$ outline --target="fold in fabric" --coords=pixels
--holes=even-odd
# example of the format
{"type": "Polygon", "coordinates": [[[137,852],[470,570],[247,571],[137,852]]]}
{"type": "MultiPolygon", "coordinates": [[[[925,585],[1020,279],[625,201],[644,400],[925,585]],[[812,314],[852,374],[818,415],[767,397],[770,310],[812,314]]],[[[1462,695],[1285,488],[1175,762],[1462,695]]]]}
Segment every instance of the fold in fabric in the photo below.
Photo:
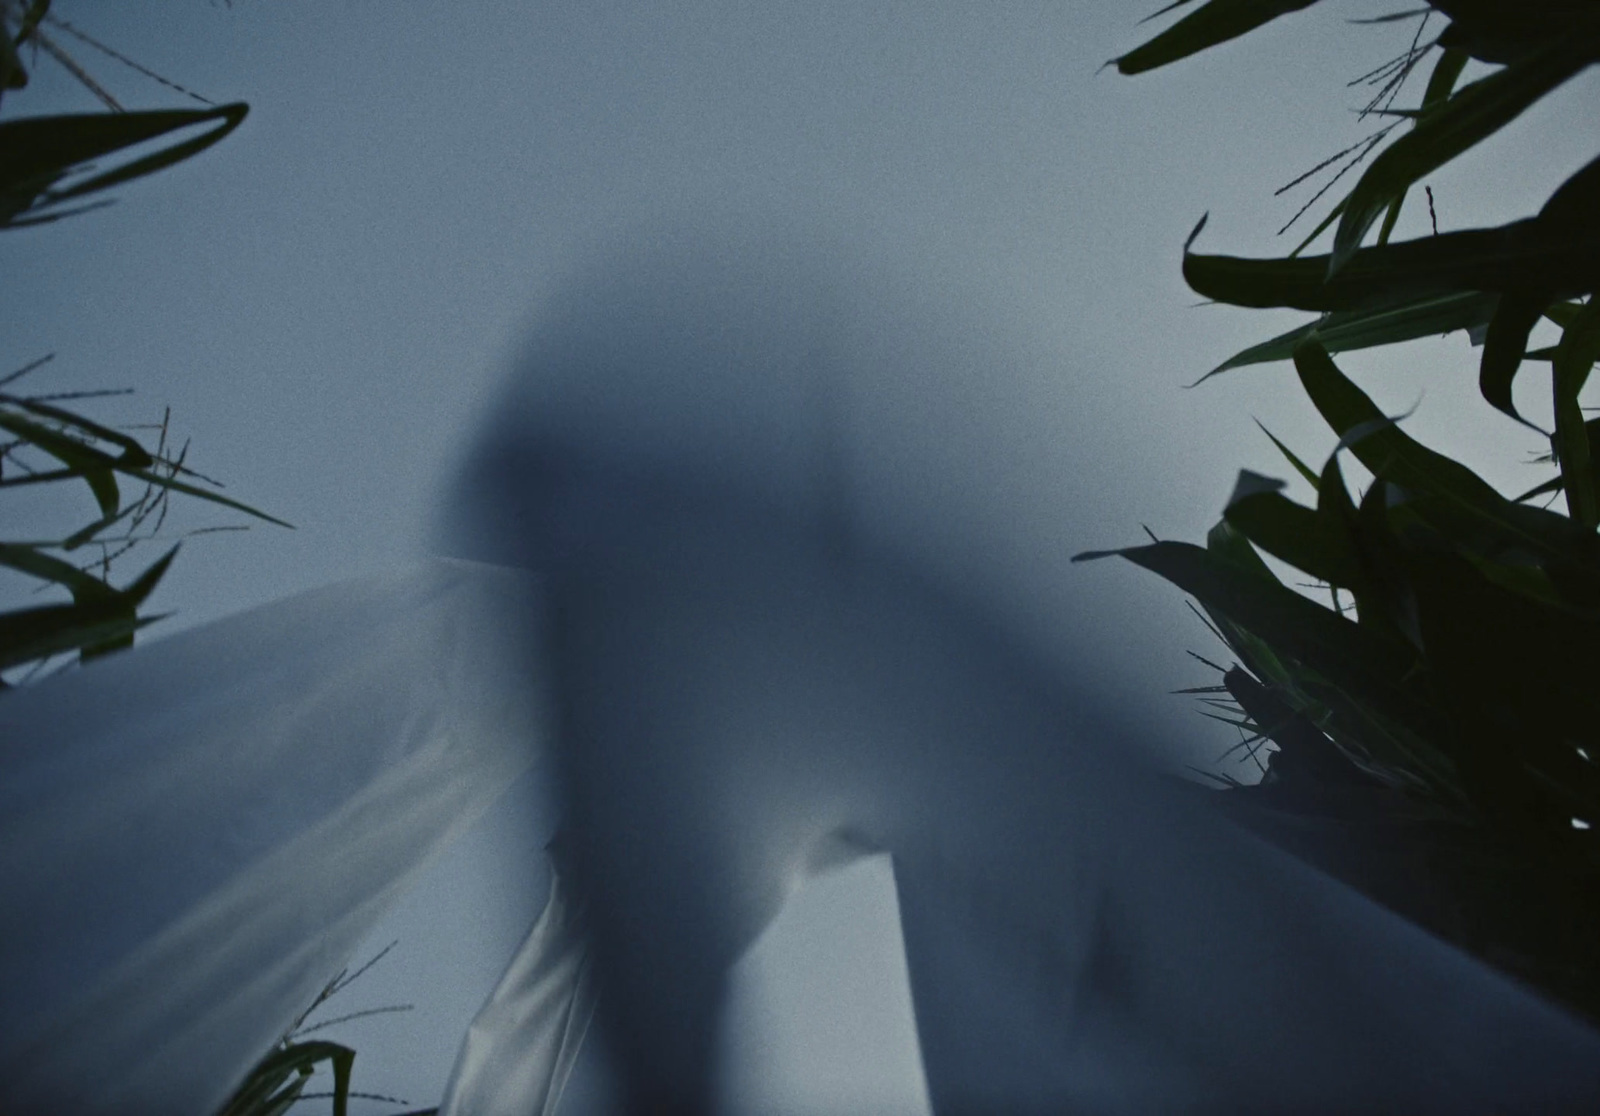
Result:
{"type": "Polygon", "coordinates": [[[426,865],[536,758],[541,714],[532,644],[540,607],[526,577],[470,563],[438,562],[404,576],[371,578],[314,591],[143,647],[0,698],[0,738],[5,742],[0,812],[0,1110],[10,1114],[204,1114],[213,1112],[321,989],[426,865]]]}
{"type": "Polygon", "coordinates": [[[498,1112],[523,1116],[555,1116],[593,1017],[596,1001],[591,962],[584,937],[582,903],[574,902],[559,871],[552,865],[549,899],[482,1010],[470,1024],[445,1092],[439,1116],[487,1116],[498,1112]]]}

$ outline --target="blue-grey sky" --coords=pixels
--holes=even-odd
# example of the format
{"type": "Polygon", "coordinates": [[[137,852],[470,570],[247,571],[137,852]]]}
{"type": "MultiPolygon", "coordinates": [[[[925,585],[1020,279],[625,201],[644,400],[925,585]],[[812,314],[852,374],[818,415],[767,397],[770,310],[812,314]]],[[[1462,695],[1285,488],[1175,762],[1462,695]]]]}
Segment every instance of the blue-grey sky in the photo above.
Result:
{"type": "MultiPolygon", "coordinates": [[[[540,302],[592,246],[651,212],[793,202],[833,218],[843,234],[894,238],[988,301],[983,312],[1052,360],[996,371],[983,401],[992,436],[961,448],[1005,476],[1014,509],[993,541],[999,581],[1026,589],[1005,603],[1063,663],[1092,647],[1110,695],[1144,708],[1174,741],[1173,758],[1200,761],[1227,742],[1167,690],[1208,681],[1184,650],[1215,651],[1174,591],[1128,567],[1068,567],[1073,551],[1138,541],[1143,523],[1164,537],[1197,539],[1215,519],[1240,467],[1287,475],[1252,415],[1314,460],[1332,447],[1284,366],[1242,370],[1190,392],[1180,388],[1235,350],[1300,319],[1195,306],[1178,273],[1180,245],[1202,211],[1212,215],[1199,249],[1254,254],[1287,249],[1272,234],[1308,196],[1271,191],[1368,130],[1348,111],[1366,98],[1343,84],[1403,50],[1407,29],[1345,25],[1401,5],[1333,0],[1172,69],[1130,80],[1097,67],[1140,40],[1139,8],[1089,3],[597,3],[133,5],[57,0],[53,12],[156,71],[219,101],[248,100],[251,117],[221,145],[175,170],[121,189],[114,208],[0,239],[6,368],[55,351],[36,390],[134,386],[140,394],[95,413],[137,422],[170,405],[197,468],[228,481],[229,491],[297,525],[193,540],[154,599],[170,631],[426,553],[454,465],[492,402],[540,302]]],[[[402,943],[350,1002],[416,1001],[419,1011],[360,1025],[359,1084],[432,1104],[466,1022],[539,903],[539,874],[518,875],[536,826],[507,804],[457,849],[375,940],[402,943]]],[[[1579,80],[1431,182],[1443,228],[1522,217],[1592,153],[1594,75],[1579,80]]],[[[1533,438],[1476,401],[1471,355],[1460,336],[1345,362],[1387,409],[1417,408],[1414,432],[1471,460],[1505,487],[1528,487],[1533,438]]],[[[5,96],[5,116],[98,107],[55,66],[41,59],[29,89],[5,96]]],[[[77,57],[131,108],[183,104],[182,98],[62,35],[77,57]]],[[[827,983],[792,953],[771,963],[777,1003],[827,983]]],[[[822,941],[829,915],[885,892],[864,872],[856,896],[823,901],[796,941],[822,941]]],[[[49,508],[8,511],[7,535],[45,521],[49,508]]],[[[1425,233],[1426,209],[1411,205],[1397,235],[1425,233]]],[[[898,994],[890,979],[862,1000],[880,1006],[898,994]]],[[[840,955],[882,973],[864,944],[840,955]]],[[[1528,375],[1523,393],[1535,416],[1545,395],[1528,375]]],[[[230,521],[190,509],[184,524],[230,521]]],[[[872,983],[839,975],[835,989],[872,983]]]]}

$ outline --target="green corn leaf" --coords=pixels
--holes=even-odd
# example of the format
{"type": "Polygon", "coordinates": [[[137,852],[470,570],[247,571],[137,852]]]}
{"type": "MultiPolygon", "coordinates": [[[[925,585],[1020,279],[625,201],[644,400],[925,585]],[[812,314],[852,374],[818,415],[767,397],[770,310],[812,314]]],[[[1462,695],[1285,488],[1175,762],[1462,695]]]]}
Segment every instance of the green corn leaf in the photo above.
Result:
{"type": "Polygon", "coordinates": [[[1388,205],[1376,243],[1382,245],[1387,243],[1400,215],[1406,195],[1406,191],[1402,191],[1388,205]]]}
{"type": "Polygon", "coordinates": [[[18,218],[158,171],[194,155],[221,140],[241,123],[249,110],[246,104],[237,103],[204,110],[171,110],[36,117],[0,123],[0,151],[6,154],[0,165],[0,229],[12,224],[18,218]],[[95,175],[61,190],[53,187],[77,166],[178,130],[213,123],[213,127],[199,135],[95,175]]]}
{"type": "Polygon", "coordinates": [[[59,460],[89,485],[103,516],[115,515],[120,507],[120,495],[114,476],[117,460],[95,448],[21,415],[0,411],[0,427],[27,440],[43,452],[59,460]]]}
{"type": "Polygon", "coordinates": [[[1281,494],[1262,485],[1248,483],[1249,473],[1242,471],[1239,484],[1224,513],[1224,520],[1251,543],[1317,579],[1344,588],[1354,587],[1361,581],[1356,556],[1344,532],[1332,533],[1326,532],[1324,519],[1314,510],[1295,503],[1281,494]]]}
{"type": "Polygon", "coordinates": [[[1584,529],[1593,533],[1600,524],[1600,514],[1590,452],[1589,429],[1583,418],[1578,398],[1594,364],[1600,357],[1600,303],[1592,301],[1571,319],[1564,332],[1553,363],[1554,381],[1555,429],[1552,446],[1559,467],[1570,516],[1584,529]]]}
{"type": "Polygon", "coordinates": [[[175,546],[138,576],[125,590],[116,590],[49,556],[17,554],[26,548],[7,546],[0,554],[0,563],[66,585],[76,598],[72,605],[54,605],[0,613],[0,670],[75,649],[86,659],[131,645],[134,631],[163,617],[138,617],[137,608],[148,598],[170,566],[179,548],[175,546]]]}
{"type": "Polygon", "coordinates": [[[1436,61],[1422,98],[1421,111],[1425,114],[1449,99],[1469,58],[1467,52],[1457,49],[1444,49],[1436,61]]]}
{"type": "MultiPolygon", "coordinates": [[[[1358,250],[1336,274],[1329,278],[1330,256],[1299,258],[1298,250],[1282,260],[1196,255],[1189,250],[1202,224],[1186,240],[1183,273],[1192,290],[1215,301],[1258,308],[1290,307],[1320,312],[1383,311],[1438,298],[1476,293],[1543,292],[1552,302],[1589,294],[1600,287],[1600,161],[1598,157],[1567,179],[1534,217],[1494,228],[1465,230],[1358,250]]],[[[1561,305],[1576,307],[1577,303],[1560,303],[1550,311],[1560,325],[1561,305]]]]}
{"type": "Polygon", "coordinates": [[[1306,340],[1317,339],[1329,353],[1352,351],[1479,327],[1489,323],[1501,296],[1468,291],[1368,310],[1336,312],[1237,353],[1207,373],[1198,383],[1222,372],[1249,365],[1290,359],[1296,347],[1306,340]]]}
{"type": "Polygon", "coordinates": [[[1600,567],[1596,566],[1593,541],[1565,517],[1507,500],[1467,467],[1414,441],[1376,407],[1368,396],[1341,374],[1325,351],[1313,341],[1298,349],[1294,359],[1303,387],[1322,416],[1373,475],[1394,482],[1409,492],[1448,538],[1462,538],[1474,532],[1549,564],[1552,575],[1561,570],[1579,586],[1590,586],[1600,594],[1600,567]]]}
{"type": "Polygon", "coordinates": [[[1321,415],[1374,476],[1390,478],[1408,487],[1454,495],[1461,503],[1487,506],[1504,499],[1467,467],[1412,440],[1372,402],[1370,398],[1340,372],[1325,350],[1312,340],[1295,351],[1294,361],[1304,389],[1321,415]]]}
{"type": "Polygon", "coordinates": [[[306,1071],[297,1075],[288,1086],[270,1097],[259,1109],[259,1116],[285,1116],[300,1100],[306,1084],[310,1079],[311,1074],[306,1071]]]}
{"type": "Polygon", "coordinates": [[[1330,278],[1347,265],[1360,247],[1362,239],[1391,201],[1416,181],[1455,158],[1520,115],[1526,109],[1589,65],[1589,57],[1559,42],[1535,52],[1500,71],[1464,87],[1425,118],[1419,120],[1414,129],[1381,152],[1353,188],[1335,234],[1333,252],[1327,263],[1330,278]]]}
{"type": "Polygon", "coordinates": [[[1311,6],[1317,0],[1210,0],[1206,4],[1142,45],[1114,60],[1120,73],[1130,75],[1155,69],[1243,35],[1283,15],[1311,6]]]}
{"type": "Polygon", "coordinates": [[[1336,683],[1367,696],[1375,704],[1399,714],[1402,720],[1426,719],[1415,698],[1403,689],[1399,681],[1411,671],[1417,661],[1410,648],[1365,630],[1281,584],[1240,568],[1234,561],[1188,543],[1160,542],[1116,551],[1088,552],[1074,556],[1074,561],[1089,560],[1116,554],[1151,570],[1266,642],[1279,654],[1290,657],[1336,683]]]}
{"type": "Polygon", "coordinates": [[[1593,237],[1600,229],[1600,155],[1565,180],[1539,211],[1538,220],[1551,227],[1553,235],[1593,237]]]}
{"type": "Polygon", "coordinates": [[[1552,300],[1580,296],[1600,287],[1600,235],[1580,234],[1532,218],[1491,229],[1471,229],[1362,249],[1331,279],[1327,274],[1328,257],[1250,258],[1185,253],[1182,272],[1190,287],[1205,298],[1232,305],[1261,308],[1287,307],[1319,312],[1379,311],[1446,296],[1530,289],[1549,290],[1552,300]]]}
{"type": "Polygon", "coordinates": [[[212,491],[130,464],[126,456],[115,457],[25,417],[0,410],[0,429],[6,429],[35,444],[40,449],[68,465],[70,471],[1,481],[0,486],[38,483],[81,475],[94,491],[104,516],[114,515],[118,511],[119,499],[113,474],[121,473],[157,487],[181,493],[239,511],[264,521],[291,528],[291,524],[241,502],[212,491]]]}
{"type": "Polygon", "coordinates": [[[236,510],[266,522],[294,530],[292,524],[244,503],[206,489],[141,469],[119,467],[118,471],[154,486],[187,495],[236,510]]]}
{"type": "Polygon", "coordinates": [[[93,605],[54,605],[0,613],[0,670],[62,653],[124,643],[138,630],[165,617],[161,615],[140,617],[123,607],[97,603],[93,605]]]}
{"type": "Polygon", "coordinates": [[[1220,521],[1208,532],[1206,550],[1211,556],[1230,565],[1237,570],[1275,585],[1282,583],[1261,558],[1247,538],[1224,519],[1220,521]]]}
{"type": "Polygon", "coordinates": [[[115,599],[116,591],[100,580],[81,570],[76,566],[30,546],[0,543],[0,565],[67,588],[77,604],[85,604],[115,599]]]}
{"type": "Polygon", "coordinates": [[[1563,487],[1562,477],[1557,476],[1526,491],[1514,498],[1515,503],[1523,503],[1538,496],[1561,492],[1563,487]]]}
{"type": "Polygon", "coordinates": [[[1453,0],[1440,0],[1431,5],[1452,20],[1440,40],[1442,44],[1463,50],[1473,57],[1491,63],[1508,63],[1556,40],[1595,56],[1600,55],[1600,12],[1587,0],[1453,0]]]}
{"type": "Polygon", "coordinates": [[[147,468],[154,464],[154,460],[149,453],[137,440],[123,432],[103,425],[74,412],[42,402],[0,393],[0,403],[12,405],[36,415],[54,420],[90,436],[114,444],[122,450],[121,462],[132,467],[147,468]]]}
{"type": "Polygon", "coordinates": [[[334,1073],[333,1106],[335,1116],[347,1116],[350,1083],[355,1051],[348,1047],[325,1041],[303,1041],[288,1044],[270,1053],[253,1068],[249,1076],[218,1116],[261,1116],[263,1106],[295,1075],[309,1076],[320,1063],[327,1062],[334,1073]]]}
{"type": "Polygon", "coordinates": [[[143,572],[125,589],[118,594],[120,599],[132,606],[140,605],[150,594],[164,575],[179,551],[181,544],[175,544],[166,553],[143,572]]]}
{"type": "Polygon", "coordinates": [[[60,548],[65,551],[71,551],[77,549],[91,541],[98,535],[136,512],[141,505],[136,501],[113,515],[104,517],[89,524],[60,542],[60,548]]]}
{"type": "Polygon", "coordinates": [[[1545,317],[1553,323],[1563,328],[1569,327],[1583,309],[1584,304],[1574,301],[1563,301],[1553,303],[1545,308],[1545,317]]]}
{"type": "Polygon", "coordinates": [[[1315,490],[1319,488],[1321,481],[1319,475],[1312,470],[1279,439],[1258,420],[1254,420],[1256,424],[1292,466],[1315,490]]]}
{"type": "Polygon", "coordinates": [[[1529,336],[1552,299],[1547,292],[1533,289],[1510,292],[1501,299],[1487,327],[1480,364],[1479,386],[1482,397],[1499,411],[1531,427],[1516,410],[1512,394],[1513,380],[1522,363],[1529,336]]]}

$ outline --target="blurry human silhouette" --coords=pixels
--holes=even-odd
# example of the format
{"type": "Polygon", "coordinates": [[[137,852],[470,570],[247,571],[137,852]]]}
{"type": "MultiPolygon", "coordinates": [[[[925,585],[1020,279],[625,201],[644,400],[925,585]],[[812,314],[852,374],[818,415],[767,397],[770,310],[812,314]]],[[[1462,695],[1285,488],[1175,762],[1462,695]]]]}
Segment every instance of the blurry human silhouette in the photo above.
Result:
{"type": "Polygon", "coordinates": [[[465,471],[451,536],[466,556],[535,570],[545,596],[558,791],[597,976],[601,1023],[635,1111],[706,1111],[714,1095],[714,1035],[727,971],[811,869],[869,849],[893,854],[919,1040],[935,1112],[1242,1112],[1557,1108],[1600,1097],[1596,1036],[1481,966],[1232,825],[1149,770],[1160,745],[1057,662],[1042,659],[960,571],[982,570],[984,538],[964,538],[940,517],[961,501],[959,466],[982,453],[949,417],[951,384],[978,381],[1013,356],[980,316],[793,224],[688,221],[634,235],[576,279],[539,319],[510,388],[465,471]]]}
{"type": "MultiPolygon", "coordinates": [[[[600,253],[546,304],[511,383],[460,472],[445,539],[467,562],[326,587],[9,694],[0,705],[6,764],[0,799],[0,1111],[19,1113],[212,1113],[437,852],[532,764],[562,827],[560,886],[468,1035],[444,1106],[447,1113],[550,1111],[583,1044],[591,1005],[627,1111],[705,1112],[717,1095],[715,1041],[729,970],[807,876],[870,851],[891,855],[927,1094],[936,1112],[1592,1112],[1600,1095],[1600,1037],[1558,1008],[1233,824],[1152,771],[1148,723],[1087,680],[1101,649],[1084,636],[1066,660],[1041,653],[1006,600],[1030,597],[988,553],[1006,540],[973,527],[998,483],[964,408],[1011,358],[1005,333],[946,285],[921,283],[915,266],[790,221],[718,219],[669,224],[600,253]]],[[[1123,605],[1080,593],[1085,616],[1123,605]]]]}

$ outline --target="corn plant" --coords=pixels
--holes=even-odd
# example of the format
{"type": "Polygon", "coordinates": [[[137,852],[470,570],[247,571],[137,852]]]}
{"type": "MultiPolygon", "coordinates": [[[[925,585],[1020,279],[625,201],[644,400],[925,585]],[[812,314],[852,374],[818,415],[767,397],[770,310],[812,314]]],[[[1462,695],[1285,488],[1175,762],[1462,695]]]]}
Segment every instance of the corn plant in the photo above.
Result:
{"type": "MultiPolygon", "coordinates": [[[[73,652],[82,660],[132,645],[135,631],[161,618],[139,612],[177,554],[175,545],[121,588],[111,583],[111,563],[141,542],[158,538],[173,493],[188,496],[275,524],[283,522],[220,493],[217,485],[186,465],[187,445],[169,453],[167,419],[160,422],[155,446],[147,446],[131,432],[95,420],[62,404],[108,393],[20,394],[12,386],[45,361],[36,361],[0,378],[0,488],[85,484],[97,513],[78,529],[60,538],[0,540],[0,565],[65,591],[71,601],[0,612],[0,670],[41,666],[56,656],[73,652]]],[[[245,104],[127,113],[51,36],[58,27],[109,50],[50,13],[49,0],[0,1],[0,93],[25,87],[29,78],[23,55],[40,50],[64,66],[107,105],[108,112],[0,120],[0,231],[47,224],[110,203],[96,194],[179,163],[223,139],[246,117],[245,104]],[[95,163],[131,148],[144,147],[176,132],[180,139],[109,167],[95,163]]]]}
{"type": "MultiPolygon", "coordinates": [[[[1600,157],[1573,174],[1527,219],[1391,243],[1400,207],[1424,179],[1600,59],[1600,5],[1582,0],[1435,0],[1427,7],[1383,18],[1417,23],[1409,48],[1375,73],[1380,92],[1362,111],[1388,121],[1369,138],[1328,160],[1334,182],[1363,162],[1366,168],[1311,235],[1285,258],[1254,259],[1192,252],[1204,218],[1186,245],[1182,274],[1195,291],[1221,304],[1312,311],[1317,318],[1222,361],[1202,379],[1245,365],[1287,360],[1339,443],[1319,470],[1273,442],[1317,494],[1311,507],[1287,498],[1282,481],[1245,472],[1204,546],[1172,541],[1079,555],[1080,560],[1119,554],[1189,592],[1237,661],[1207,693],[1213,714],[1240,727],[1243,747],[1273,746],[1260,786],[1230,788],[1223,796],[1240,816],[1442,934],[1600,1019],[1600,502],[1600,421],[1585,419],[1578,400],[1600,348],[1600,157]],[[1512,403],[1512,381],[1526,365],[1549,365],[1555,417],[1548,458],[1557,475],[1517,497],[1504,496],[1465,465],[1412,439],[1338,368],[1330,353],[1398,343],[1462,329],[1479,345],[1479,393],[1498,412],[1532,427],[1512,403]],[[1325,604],[1282,582],[1263,559],[1265,552],[1324,586],[1325,604]],[[1394,108],[1406,77],[1432,56],[1431,75],[1415,108],[1394,108]],[[1560,327],[1559,343],[1529,351],[1529,335],[1542,318],[1560,327]],[[1349,454],[1374,478],[1354,495],[1342,470],[1349,454]],[[1457,84],[1472,60],[1497,67],[1480,79],[1457,84]],[[1332,226],[1332,250],[1319,256],[1302,252],[1332,226]],[[1562,508],[1532,506],[1537,496],[1560,497],[1562,508]]],[[[1211,0],[1114,63],[1128,75],[1174,62],[1312,4],[1316,0],[1211,0]]]]}
{"type": "MultiPolygon", "coordinates": [[[[351,1080],[356,1051],[344,1045],[304,1037],[325,1028],[366,1016],[411,1010],[411,1005],[398,1005],[362,1010],[312,1024],[307,1020],[333,997],[347,988],[387,955],[396,943],[391,943],[354,972],[342,971],[329,981],[278,1042],[256,1064],[216,1116],[281,1116],[303,1100],[330,1099],[334,1116],[346,1116],[351,1098],[361,1098],[402,1105],[406,1103],[393,1097],[351,1090],[351,1080]],[[326,1063],[333,1076],[332,1090],[317,1092],[305,1091],[317,1069],[326,1063]]],[[[409,1112],[408,1116],[435,1116],[436,1108],[409,1112]]]]}
{"type": "MultiPolygon", "coordinates": [[[[38,360],[0,380],[0,429],[9,439],[0,444],[0,489],[47,485],[85,485],[97,511],[87,523],[62,538],[0,540],[0,565],[66,591],[71,601],[0,612],[0,670],[40,664],[66,652],[85,660],[131,645],[135,631],[161,618],[139,612],[177,554],[176,544],[121,588],[111,584],[112,564],[141,543],[160,539],[172,494],[182,494],[272,523],[283,522],[218,492],[216,484],[186,465],[188,445],[169,447],[169,414],[155,425],[154,445],[147,446],[126,429],[118,429],[61,406],[62,395],[20,394],[4,390],[44,362],[38,360]]],[[[66,393],[72,399],[113,393],[66,393]]]]}
{"type": "MultiPolygon", "coordinates": [[[[110,426],[65,405],[122,391],[19,395],[13,386],[50,360],[49,355],[0,378],[0,487],[85,485],[98,514],[64,538],[0,541],[0,565],[66,591],[72,601],[0,613],[0,669],[42,664],[65,652],[84,660],[132,645],[135,631],[162,618],[139,611],[178,553],[176,544],[119,589],[111,583],[111,565],[137,545],[159,539],[174,493],[285,527],[289,524],[221,493],[219,485],[187,465],[188,443],[171,445],[169,412],[156,424],[133,428],[110,426]],[[135,434],[153,431],[153,444],[135,434]]],[[[110,204],[108,199],[83,200],[188,159],[223,139],[243,121],[248,110],[242,102],[219,106],[155,73],[51,13],[49,0],[0,0],[0,95],[28,84],[23,55],[30,47],[56,60],[107,107],[104,113],[37,117],[0,122],[0,231],[43,225],[110,204]],[[59,30],[207,108],[128,112],[51,36],[59,30]],[[104,168],[94,162],[139,147],[146,153],[104,168]],[[177,140],[151,150],[149,144],[175,134],[177,140]]],[[[303,1100],[329,1098],[336,1116],[345,1116],[351,1097],[403,1104],[394,1098],[351,1090],[354,1049],[308,1036],[329,1026],[370,1015],[409,1010],[410,1005],[375,1008],[309,1024],[309,1016],[385,956],[388,947],[352,974],[339,972],[253,1067],[218,1116],[281,1116],[303,1100]],[[306,1086],[322,1064],[333,1072],[332,1090],[308,1093],[306,1086]]]]}

